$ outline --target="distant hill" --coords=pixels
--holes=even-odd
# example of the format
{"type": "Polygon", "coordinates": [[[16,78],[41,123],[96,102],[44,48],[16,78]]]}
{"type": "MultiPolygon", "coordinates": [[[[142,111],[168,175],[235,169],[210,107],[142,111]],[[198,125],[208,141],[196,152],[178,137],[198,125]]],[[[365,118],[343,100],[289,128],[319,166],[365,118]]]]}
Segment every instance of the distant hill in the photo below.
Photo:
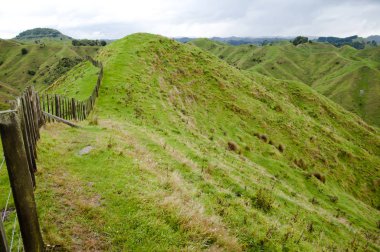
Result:
{"type": "MultiPolygon", "coordinates": [[[[288,41],[294,38],[295,37],[258,37],[254,38],[248,37],[237,37],[231,36],[233,37],[216,37],[208,38],[211,40],[230,44],[231,45],[238,45],[249,44],[262,45],[284,41],[288,41]]],[[[181,38],[175,38],[175,40],[184,43],[186,43],[198,39],[196,38],[183,37],[181,38]]]]}
{"type": "Polygon", "coordinates": [[[368,37],[367,36],[366,41],[376,41],[379,45],[380,43],[380,35],[373,35],[368,37]]]}
{"type": "Polygon", "coordinates": [[[214,54],[220,58],[225,60],[230,64],[244,70],[252,72],[258,72],[262,74],[284,80],[295,80],[300,81],[309,85],[341,105],[350,111],[355,112],[367,121],[380,127],[380,47],[369,47],[363,50],[358,50],[346,45],[339,48],[327,43],[319,43],[315,42],[294,46],[289,43],[270,46],[256,46],[250,45],[232,46],[227,44],[204,39],[199,39],[189,42],[195,45],[214,54]]]}
{"type": "Polygon", "coordinates": [[[366,45],[366,40],[356,35],[353,36],[347,37],[346,38],[330,37],[320,37],[315,41],[320,42],[322,42],[329,43],[337,47],[341,47],[345,45],[351,46],[357,49],[364,49],[366,45]]]}
{"type": "Polygon", "coordinates": [[[36,28],[28,30],[22,32],[14,38],[18,40],[35,39],[49,38],[56,39],[72,39],[72,38],[68,36],[63,34],[59,31],[54,29],[48,28],[36,28]]]}

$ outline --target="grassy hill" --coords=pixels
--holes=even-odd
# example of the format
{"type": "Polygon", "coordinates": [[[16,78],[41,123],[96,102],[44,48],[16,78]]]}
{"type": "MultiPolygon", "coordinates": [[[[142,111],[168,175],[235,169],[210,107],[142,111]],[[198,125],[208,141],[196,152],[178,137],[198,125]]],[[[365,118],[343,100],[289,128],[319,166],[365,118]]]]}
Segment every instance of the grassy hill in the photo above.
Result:
{"type": "Polygon", "coordinates": [[[35,28],[33,29],[27,30],[22,32],[15,37],[15,39],[20,40],[28,40],[33,39],[31,40],[41,39],[45,39],[47,38],[52,39],[65,40],[69,40],[73,38],[63,34],[57,30],[49,28],[35,28]]]}
{"type": "MultiPolygon", "coordinates": [[[[134,34],[117,41],[101,50],[97,57],[104,63],[104,78],[95,110],[88,121],[81,123],[82,128],[74,129],[58,124],[47,125],[43,131],[38,150],[37,203],[46,243],[58,245],[67,250],[148,251],[208,250],[215,251],[263,251],[379,250],[380,194],[379,190],[380,144],[379,131],[301,82],[274,79],[252,72],[240,71],[214,56],[192,45],[184,45],[163,37],[147,34],[134,34]],[[87,145],[93,149],[85,155],[79,153],[87,145]]],[[[89,64],[82,63],[58,80],[47,92],[60,93],[80,99],[89,95],[97,71],[89,64]]]]}
{"type": "Polygon", "coordinates": [[[379,126],[380,124],[380,85],[380,47],[370,47],[363,50],[357,50],[348,46],[337,48],[329,44],[317,43],[313,43],[303,44],[296,47],[289,43],[277,44],[260,47],[252,45],[233,46],[204,39],[189,42],[212,53],[220,58],[225,60],[230,64],[239,68],[253,72],[257,72],[269,76],[284,80],[293,80],[300,81],[307,84],[349,110],[359,115],[367,122],[379,126]]]}
{"type": "Polygon", "coordinates": [[[16,41],[17,40],[0,40],[0,108],[4,109],[8,106],[5,102],[16,95],[28,85],[33,85],[40,89],[45,88],[59,77],[81,61],[81,58],[86,55],[95,55],[99,47],[85,46],[75,47],[71,45],[71,40],[59,40],[44,38],[45,39],[16,41]]]}

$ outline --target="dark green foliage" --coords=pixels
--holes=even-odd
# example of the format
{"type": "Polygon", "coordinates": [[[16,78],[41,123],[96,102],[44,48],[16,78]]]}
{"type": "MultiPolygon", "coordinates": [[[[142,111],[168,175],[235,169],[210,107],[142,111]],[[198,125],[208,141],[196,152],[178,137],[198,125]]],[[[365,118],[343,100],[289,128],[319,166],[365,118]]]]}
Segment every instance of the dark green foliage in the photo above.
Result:
{"type": "Polygon", "coordinates": [[[297,36],[292,42],[294,46],[295,45],[296,46],[300,44],[306,43],[308,42],[308,38],[306,37],[301,36],[297,36]]]}
{"type": "Polygon", "coordinates": [[[283,144],[279,144],[278,149],[281,153],[283,153],[285,149],[285,146],[283,144]]]}
{"type": "Polygon", "coordinates": [[[264,142],[268,142],[268,138],[265,134],[261,134],[263,135],[260,135],[260,139],[264,141],[264,142]]]}
{"type": "Polygon", "coordinates": [[[63,34],[57,30],[48,28],[34,28],[36,29],[27,30],[23,32],[16,36],[16,39],[30,39],[49,38],[71,38],[63,34]]]}
{"type": "Polygon", "coordinates": [[[107,42],[103,40],[92,40],[86,39],[78,40],[74,39],[73,41],[72,39],[72,45],[75,46],[103,46],[107,45],[107,42]]]}
{"type": "Polygon", "coordinates": [[[25,55],[29,52],[28,51],[26,48],[22,48],[21,50],[21,54],[24,55],[25,55]]]}
{"type": "Polygon", "coordinates": [[[338,201],[338,197],[336,196],[329,196],[330,201],[334,203],[336,203],[338,201]]]}
{"type": "Polygon", "coordinates": [[[65,58],[67,57],[60,59],[57,64],[52,67],[49,71],[48,77],[44,80],[45,83],[50,84],[60,76],[68,71],[74,66],[81,62],[83,60],[79,58],[65,58]]]}
{"type": "Polygon", "coordinates": [[[32,70],[28,70],[27,72],[29,75],[33,76],[37,73],[36,72],[32,70]]]}
{"type": "Polygon", "coordinates": [[[357,49],[364,49],[365,47],[365,42],[357,40],[360,38],[356,35],[355,36],[345,37],[347,38],[329,37],[319,37],[317,41],[318,42],[324,42],[329,43],[337,47],[341,47],[345,45],[348,45],[353,47],[357,49]]]}

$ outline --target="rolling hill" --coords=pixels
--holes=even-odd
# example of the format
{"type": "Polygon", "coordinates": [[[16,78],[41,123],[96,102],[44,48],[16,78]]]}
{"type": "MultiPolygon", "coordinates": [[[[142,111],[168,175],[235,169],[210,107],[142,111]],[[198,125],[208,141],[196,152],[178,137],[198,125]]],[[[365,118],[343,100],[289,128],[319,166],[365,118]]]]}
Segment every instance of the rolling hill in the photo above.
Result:
{"type": "MultiPolygon", "coordinates": [[[[376,251],[380,249],[379,233],[380,207],[379,187],[380,171],[380,138],[378,130],[366,124],[363,120],[297,80],[287,81],[265,76],[253,71],[242,71],[193,45],[179,43],[163,37],[149,34],[133,34],[117,41],[100,50],[97,57],[104,64],[104,77],[95,109],[87,122],[79,123],[83,128],[75,129],[58,124],[49,124],[44,129],[39,143],[36,199],[45,240],[48,244],[59,245],[63,250],[150,251],[206,250],[217,251],[281,251],[361,250],[376,251]],[[85,147],[91,151],[87,154],[79,153],[85,147]]],[[[81,63],[60,78],[47,92],[62,94],[80,99],[87,96],[91,89],[96,71],[90,64],[81,63]]]]}
{"type": "Polygon", "coordinates": [[[366,121],[371,124],[380,126],[380,47],[371,47],[361,50],[357,50],[348,46],[337,48],[329,44],[321,43],[309,43],[300,45],[296,47],[288,43],[260,46],[249,45],[233,46],[204,39],[199,39],[189,42],[199,47],[212,53],[220,58],[225,60],[230,64],[240,69],[256,72],[283,80],[293,80],[300,81],[309,85],[318,91],[344,107],[346,109],[359,115],[366,121]]]}
{"type": "Polygon", "coordinates": [[[64,73],[80,62],[85,55],[94,55],[100,47],[96,46],[85,46],[75,47],[71,45],[71,40],[65,40],[46,38],[40,38],[37,40],[32,39],[22,40],[0,40],[0,108],[4,109],[8,107],[6,101],[18,94],[22,90],[29,85],[33,85],[38,89],[43,89],[53,82],[64,73]]]}

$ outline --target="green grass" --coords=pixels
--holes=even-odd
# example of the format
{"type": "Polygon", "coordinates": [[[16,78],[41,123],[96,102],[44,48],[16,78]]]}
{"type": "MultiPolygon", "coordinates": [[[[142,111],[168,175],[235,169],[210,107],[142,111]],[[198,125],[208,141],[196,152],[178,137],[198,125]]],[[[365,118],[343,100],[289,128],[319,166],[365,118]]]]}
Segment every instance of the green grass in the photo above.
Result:
{"type": "MultiPolygon", "coordinates": [[[[46,243],[59,245],[68,250],[146,251],[209,250],[240,251],[277,251],[288,250],[309,251],[353,249],[379,251],[378,230],[380,195],[378,186],[380,159],[380,139],[378,131],[309,87],[297,81],[282,81],[252,72],[244,72],[191,45],[183,45],[163,37],[146,34],[134,34],[111,44],[100,51],[98,57],[104,64],[104,78],[96,105],[89,121],[82,122],[79,130],[56,124],[46,125],[38,146],[37,203],[46,243]],[[89,145],[94,148],[88,155],[80,156],[77,152],[89,145]],[[325,184],[309,174],[315,172],[322,173],[326,178],[325,184]],[[237,144],[236,151],[228,150],[228,141],[237,144]],[[267,143],[258,138],[257,134],[266,135],[267,143]],[[280,143],[286,147],[282,153],[277,148],[280,143]],[[97,125],[88,125],[97,117],[97,125]],[[296,166],[301,158],[304,165],[296,166]]],[[[83,64],[73,69],[54,86],[54,91],[81,99],[94,84],[91,79],[96,74],[90,65],[83,64]]]]}
{"type": "Polygon", "coordinates": [[[248,45],[234,46],[205,39],[201,39],[190,42],[190,43],[210,52],[234,66],[251,72],[258,73],[284,80],[293,80],[300,81],[309,85],[318,91],[344,107],[346,109],[359,115],[366,121],[377,126],[380,126],[380,98],[380,56],[380,47],[373,47],[362,50],[357,50],[348,46],[337,48],[331,45],[321,43],[303,44],[296,47],[289,43],[260,46],[248,45]]]}

